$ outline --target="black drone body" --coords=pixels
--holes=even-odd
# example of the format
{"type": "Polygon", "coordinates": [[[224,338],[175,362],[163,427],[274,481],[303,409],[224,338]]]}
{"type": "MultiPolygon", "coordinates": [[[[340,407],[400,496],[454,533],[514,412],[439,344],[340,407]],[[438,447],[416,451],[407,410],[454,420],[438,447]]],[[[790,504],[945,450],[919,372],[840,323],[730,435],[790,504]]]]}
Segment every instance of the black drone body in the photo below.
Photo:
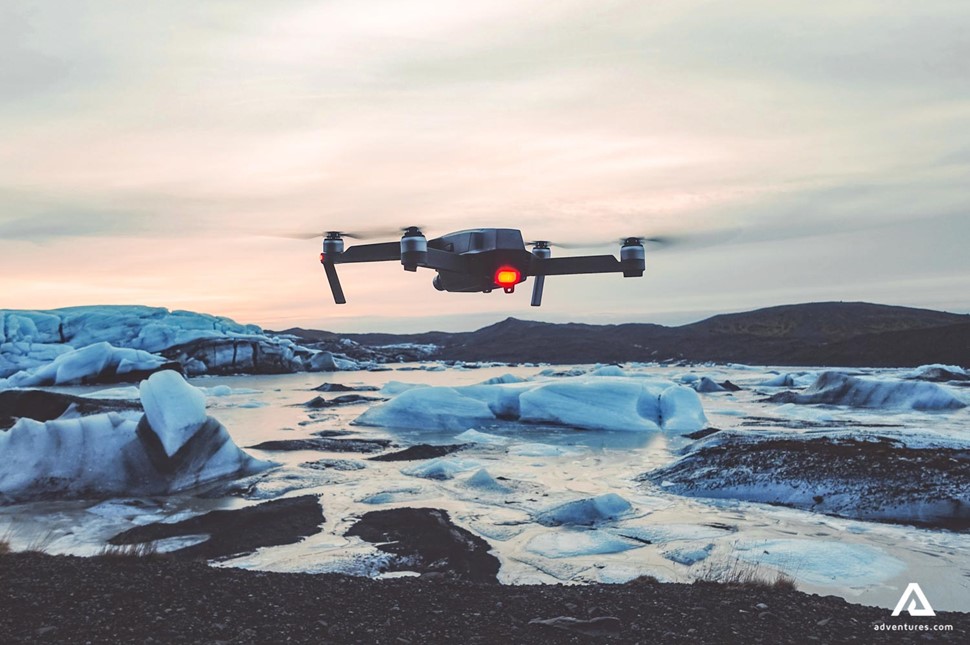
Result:
{"type": "Polygon", "coordinates": [[[459,231],[428,240],[416,226],[405,229],[400,241],[357,245],[344,249],[343,233],[333,231],[325,235],[320,261],[326,271],[335,302],[342,305],[346,302],[335,268],[335,264],[367,262],[400,261],[406,271],[416,271],[419,266],[437,271],[432,285],[440,291],[457,292],[489,292],[498,288],[512,294],[516,285],[525,281],[530,277],[534,278],[531,306],[540,306],[545,276],[552,275],[603,273],[621,273],[626,277],[641,277],[645,267],[645,255],[641,238],[631,237],[621,242],[620,261],[612,255],[580,256],[552,258],[550,243],[542,241],[531,242],[529,251],[519,229],[483,228],[459,231]]]}

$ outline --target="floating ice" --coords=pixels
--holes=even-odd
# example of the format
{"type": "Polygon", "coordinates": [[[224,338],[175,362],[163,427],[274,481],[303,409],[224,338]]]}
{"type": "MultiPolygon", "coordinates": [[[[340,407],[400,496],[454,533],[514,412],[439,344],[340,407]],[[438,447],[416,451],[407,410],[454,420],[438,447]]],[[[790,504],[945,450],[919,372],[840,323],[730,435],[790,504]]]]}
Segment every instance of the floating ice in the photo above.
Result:
{"type": "Polygon", "coordinates": [[[525,380],[515,375],[506,373],[500,376],[490,378],[480,383],[480,385],[488,385],[514,383],[521,383],[525,380]]]}
{"type": "Polygon", "coordinates": [[[448,457],[433,459],[402,469],[402,474],[429,479],[435,479],[439,480],[452,479],[456,474],[481,467],[481,462],[476,460],[448,457]]]}
{"type": "Polygon", "coordinates": [[[507,492],[511,489],[497,481],[485,468],[481,468],[470,477],[463,482],[468,487],[490,492],[507,492]]]}
{"type": "Polygon", "coordinates": [[[902,375],[902,378],[937,382],[946,381],[964,381],[970,379],[970,374],[961,367],[953,365],[937,364],[931,364],[918,367],[913,370],[902,375]]]}
{"type": "Polygon", "coordinates": [[[42,422],[22,418],[9,430],[0,433],[0,503],[12,503],[34,499],[86,498],[125,495],[159,495],[172,493],[223,478],[247,475],[273,467],[273,463],[254,459],[239,449],[221,424],[205,416],[204,397],[185,383],[176,372],[163,372],[145,391],[144,407],[153,411],[137,421],[124,414],[111,413],[42,422]],[[190,400],[184,403],[176,394],[184,395],[190,400]]]}
{"type": "Polygon", "coordinates": [[[49,363],[11,375],[4,384],[8,387],[28,387],[77,383],[107,378],[112,379],[135,372],[148,372],[159,368],[166,363],[165,359],[141,350],[127,349],[114,347],[105,341],[79,349],[69,350],[60,354],[49,363]]]}
{"type": "Polygon", "coordinates": [[[738,557],[748,563],[769,565],[783,571],[806,583],[824,586],[859,586],[881,582],[897,576],[905,570],[906,566],[902,561],[888,555],[877,547],[840,541],[812,539],[771,539],[742,542],[735,545],[738,557]]]}
{"type": "Polygon", "coordinates": [[[486,445],[504,445],[509,442],[509,438],[497,435],[477,431],[473,429],[470,429],[455,436],[455,440],[465,443],[474,443],[486,445]]]}
{"type": "Polygon", "coordinates": [[[191,438],[206,420],[205,397],[201,391],[191,386],[175,371],[162,371],[151,376],[140,384],[140,393],[147,420],[159,438],[168,456],[172,456],[191,438]]]}
{"type": "Polygon", "coordinates": [[[380,390],[380,394],[387,397],[392,397],[411,389],[423,387],[428,387],[428,385],[419,383],[407,383],[399,381],[390,381],[383,386],[380,390]]]}
{"type": "Polygon", "coordinates": [[[787,392],[772,396],[771,401],[801,404],[828,404],[867,408],[884,408],[926,410],[950,410],[964,408],[967,404],[958,399],[945,388],[934,383],[918,381],[884,380],[858,377],[835,371],[826,371],[819,375],[813,384],[802,393],[787,392]]]}
{"type": "Polygon", "coordinates": [[[697,392],[706,393],[724,392],[728,390],[710,378],[705,376],[694,382],[693,387],[697,392]]]}
{"type": "Polygon", "coordinates": [[[583,450],[562,446],[529,442],[512,445],[507,451],[509,455],[528,457],[545,457],[568,456],[576,456],[582,454],[583,450]]]}
{"type": "Polygon", "coordinates": [[[576,500],[541,511],[536,516],[536,522],[546,526],[556,526],[565,524],[574,525],[591,525],[602,522],[615,519],[630,512],[632,508],[631,504],[624,498],[614,493],[608,493],[598,496],[576,500]]]}
{"type": "Polygon", "coordinates": [[[140,398],[140,390],[136,385],[99,390],[81,395],[89,398],[106,400],[127,400],[140,398]]]}
{"type": "Polygon", "coordinates": [[[498,420],[540,424],[554,424],[587,429],[691,432],[707,426],[699,396],[689,388],[666,381],[638,377],[582,376],[539,381],[455,387],[428,387],[408,389],[389,401],[371,408],[355,420],[357,424],[404,428],[455,430],[498,420]]]}
{"type": "Polygon", "coordinates": [[[698,562],[705,560],[710,554],[714,546],[713,544],[709,543],[703,546],[686,546],[669,549],[662,552],[663,556],[672,561],[686,566],[690,566],[698,562]]]}
{"type": "Polygon", "coordinates": [[[459,430],[475,424],[493,421],[495,418],[488,406],[480,400],[466,396],[459,392],[459,388],[439,387],[423,387],[405,390],[389,401],[371,407],[353,422],[358,424],[390,427],[413,428],[435,428],[449,430],[459,430]]]}
{"type": "Polygon", "coordinates": [[[525,546],[526,550],[544,557],[554,559],[615,553],[637,548],[643,545],[630,540],[623,539],[601,530],[586,530],[564,529],[540,534],[530,540],[525,546]]]}

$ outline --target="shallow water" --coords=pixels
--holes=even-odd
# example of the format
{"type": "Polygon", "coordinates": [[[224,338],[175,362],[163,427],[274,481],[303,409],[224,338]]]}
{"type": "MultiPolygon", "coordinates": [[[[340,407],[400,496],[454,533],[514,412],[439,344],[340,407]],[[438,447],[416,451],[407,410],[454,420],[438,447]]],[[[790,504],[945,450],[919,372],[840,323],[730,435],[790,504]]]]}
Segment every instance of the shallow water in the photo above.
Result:
{"type": "MultiPolygon", "coordinates": [[[[744,568],[756,568],[770,578],[778,569],[794,577],[802,591],[843,596],[851,601],[893,608],[908,582],[918,582],[935,609],[970,610],[970,535],[841,519],[797,510],[736,501],[686,498],[666,493],[662,487],[635,481],[636,476],[672,461],[690,440],[661,433],[582,431],[568,428],[497,424],[473,428],[505,439],[498,445],[477,445],[447,459],[460,471],[453,479],[438,481],[407,475],[406,471],[423,462],[375,462],[355,453],[249,451],[282,464],[265,479],[264,497],[318,493],[327,520],[320,533],[298,544],[271,548],[222,564],[279,571],[333,571],[374,574],[385,557],[368,544],[342,536],[358,517],[367,511],[402,506],[446,508],[455,522],[488,540],[502,564],[500,578],[504,583],[621,582],[643,574],[674,582],[723,576],[744,568]],[[633,505],[629,513],[593,528],[548,527],[535,522],[536,514],[559,503],[614,492],[633,505]],[[349,460],[363,466],[356,470],[311,470],[299,464],[327,458],[349,460]],[[495,489],[470,486],[465,480],[482,467],[501,485],[495,489]]],[[[221,421],[241,448],[269,440],[304,438],[319,430],[349,429],[361,438],[388,438],[403,446],[415,443],[456,443],[454,431],[373,428],[350,425],[370,402],[314,411],[299,405],[319,394],[311,389],[325,382],[382,386],[391,381],[437,385],[467,385],[507,373],[526,378],[541,372],[538,367],[484,367],[480,369],[414,370],[199,378],[192,382],[214,393],[230,388],[232,393],[208,398],[209,413],[221,421]]],[[[742,392],[700,395],[711,426],[762,432],[813,432],[849,428],[859,432],[926,436],[964,445],[970,440],[970,409],[939,413],[768,404],[757,400],[782,389],[758,386],[771,376],[767,368],[715,367],[639,367],[625,370],[675,381],[691,373],[743,386],[742,392]]],[[[186,495],[148,500],[38,503],[0,508],[0,536],[7,535],[15,548],[40,547],[51,553],[98,553],[107,538],[134,525],[165,519],[173,522],[194,513],[254,503],[234,497],[206,498],[186,495]]],[[[876,377],[895,377],[904,371],[861,370],[876,377]]],[[[954,394],[967,402],[970,389],[951,387],[954,394]]],[[[105,388],[58,388],[87,394],[105,388]]]]}

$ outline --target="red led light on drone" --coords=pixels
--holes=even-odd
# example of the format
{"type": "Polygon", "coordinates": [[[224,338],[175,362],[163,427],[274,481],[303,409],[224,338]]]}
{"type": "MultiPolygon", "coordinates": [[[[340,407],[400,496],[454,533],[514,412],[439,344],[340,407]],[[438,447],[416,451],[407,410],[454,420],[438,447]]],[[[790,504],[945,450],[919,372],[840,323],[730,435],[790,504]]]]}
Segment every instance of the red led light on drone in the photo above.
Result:
{"type": "Polygon", "coordinates": [[[508,266],[502,266],[497,269],[494,275],[494,281],[496,285],[505,288],[511,287],[517,284],[521,281],[521,272],[516,268],[508,266]]]}
{"type": "Polygon", "coordinates": [[[321,264],[325,263],[326,261],[326,254],[324,253],[320,253],[320,260],[321,264]]]}

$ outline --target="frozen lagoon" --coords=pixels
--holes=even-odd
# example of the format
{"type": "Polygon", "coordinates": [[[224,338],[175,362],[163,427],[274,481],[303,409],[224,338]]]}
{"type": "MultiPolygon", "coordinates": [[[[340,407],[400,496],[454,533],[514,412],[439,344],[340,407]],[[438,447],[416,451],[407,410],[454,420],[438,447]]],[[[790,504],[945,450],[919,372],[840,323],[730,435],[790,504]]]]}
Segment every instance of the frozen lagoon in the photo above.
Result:
{"type": "MultiPolygon", "coordinates": [[[[893,607],[908,582],[918,581],[936,609],[970,610],[970,538],[967,534],[850,520],[799,510],[733,500],[679,496],[636,477],[672,462],[694,442],[673,431],[577,430],[544,422],[525,423],[482,416],[472,424],[422,429],[352,425],[352,421],[377,404],[368,401],[317,410],[300,406],[318,394],[311,389],[325,382],[382,386],[391,381],[432,386],[467,386],[507,374],[527,380],[545,370],[537,367],[487,367],[479,369],[413,370],[200,378],[191,381],[208,392],[208,413],[222,423],[241,448],[266,441],[306,438],[321,430],[351,430],[356,438],[393,440],[398,445],[471,443],[463,452],[438,458],[435,471],[451,477],[427,478],[412,470],[432,461],[382,462],[346,452],[248,450],[254,457],[281,462],[283,467],[265,474],[256,488],[264,498],[312,493],[319,495],[327,520],[320,533],[294,545],[267,548],[222,564],[270,570],[372,572],[384,554],[344,533],[360,515],[371,510],[407,506],[447,509],[454,522],[489,541],[502,564],[499,579],[510,584],[541,582],[620,582],[642,574],[672,581],[687,581],[742,561],[789,572],[803,591],[842,595],[851,601],[893,607]],[[325,459],[344,460],[364,468],[308,469],[300,465],[325,459]],[[591,517],[582,508],[598,509],[590,521],[541,522],[551,516],[591,517]]],[[[886,408],[857,408],[761,402],[780,389],[770,383],[789,373],[793,384],[809,385],[820,370],[799,370],[712,366],[628,368],[626,374],[689,383],[706,376],[715,383],[729,380],[743,390],[700,394],[709,426],[755,433],[822,433],[835,429],[909,437],[915,442],[931,440],[966,446],[970,441],[970,412],[965,408],[930,413],[902,405],[886,408]]],[[[99,551],[107,538],[132,526],[160,520],[175,521],[205,510],[235,508],[252,503],[237,496],[206,498],[185,495],[132,501],[35,503],[0,508],[0,536],[8,531],[16,548],[43,534],[49,552],[89,554],[99,551]]],[[[898,378],[910,370],[852,370],[868,378],[898,378]]],[[[955,398],[967,401],[970,389],[942,385],[955,398]]],[[[58,388],[75,394],[104,388],[58,388]]]]}

